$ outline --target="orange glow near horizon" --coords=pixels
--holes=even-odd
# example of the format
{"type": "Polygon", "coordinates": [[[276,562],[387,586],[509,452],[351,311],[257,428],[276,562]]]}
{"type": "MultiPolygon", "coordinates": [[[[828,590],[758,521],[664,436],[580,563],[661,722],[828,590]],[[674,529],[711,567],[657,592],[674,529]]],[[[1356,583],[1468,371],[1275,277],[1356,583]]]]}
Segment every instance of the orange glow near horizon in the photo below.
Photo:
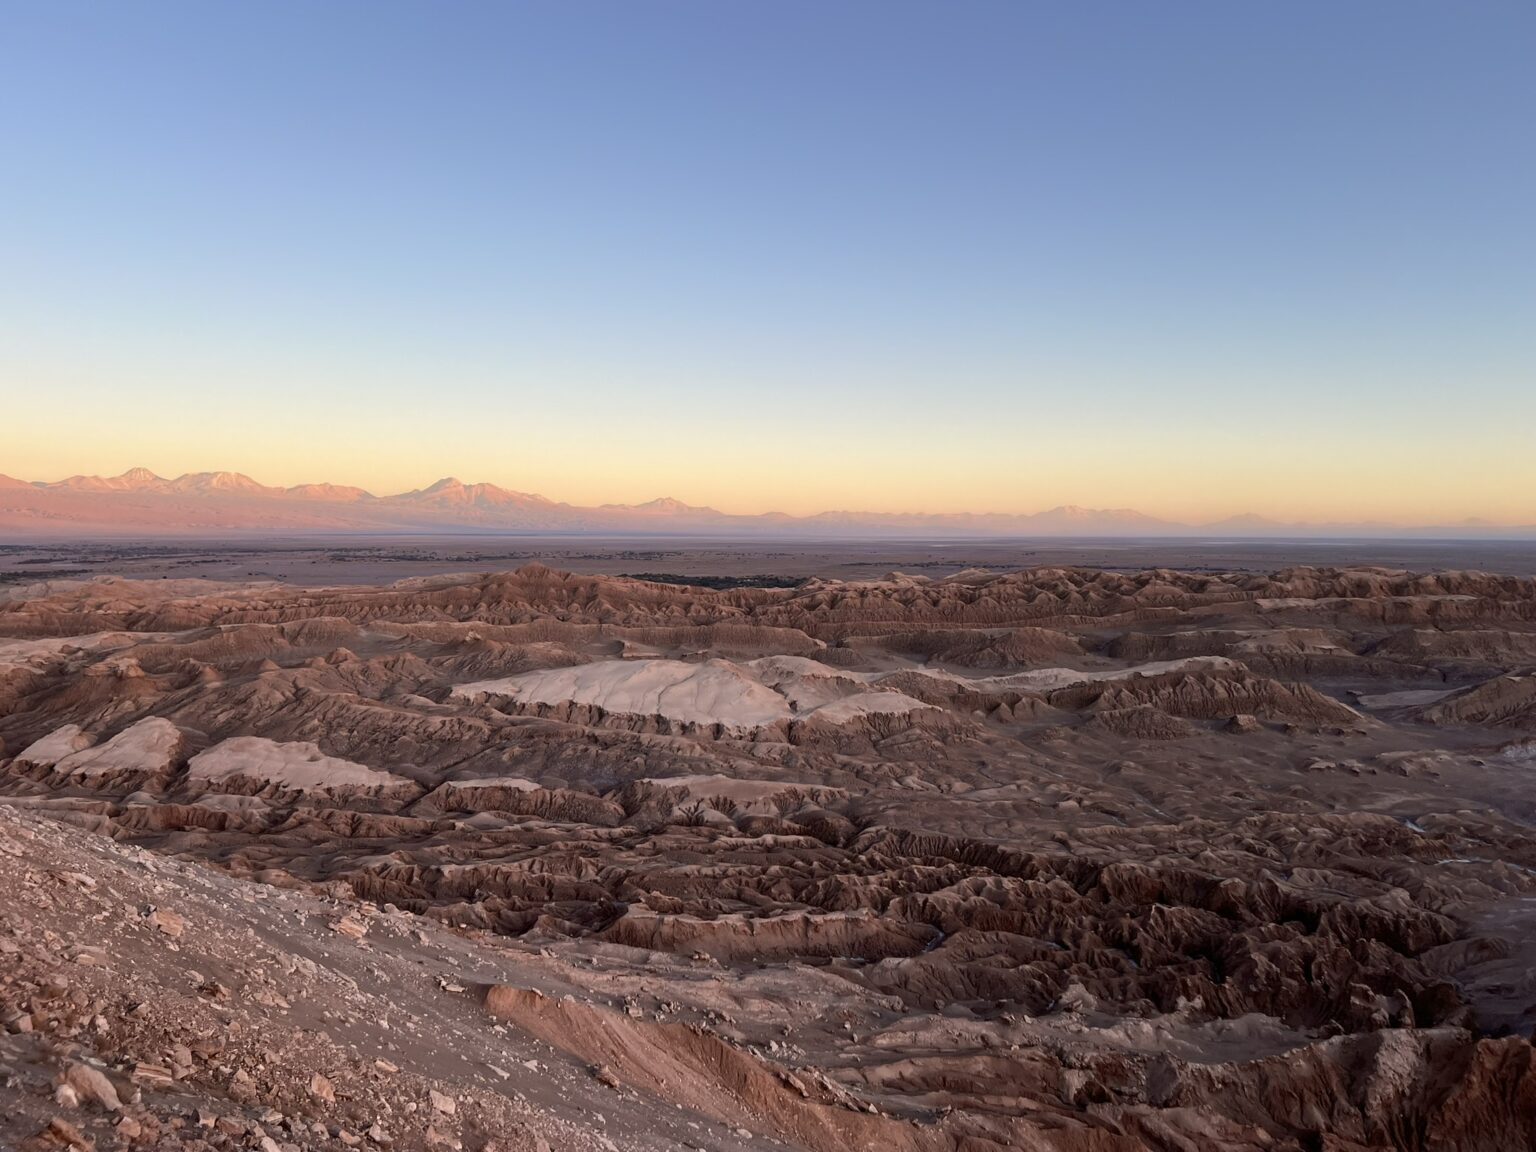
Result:
{"type": "Polygon", "coordinates": [[[825,511],[1028,514],[1061,505],[1132,509],[1159,518],[1198,524],[1247,513],[1282,521],[1450,524],[1474,517],[1498,524],[1536,523],[1536,456],[1493,450],[1477,465],[1482,446],[1440,444],[1441,468],[1427,469],[1418,462],[1434,454],[1405,443],[1365,461],[1279,441],[1201,447],[1194,436],[1132,450],[1061,440],[1026,450],[997,429],[977,429],[960,449],[940,453],[914,442],[836,443],[836,436],[805,434],[792,443],[731,443],[724,436],[693,445],[663,429],[631,438],[546,435],[528,438],[515,456],[475,439],[445,448],[439,433],[423,437],[421,447],[388,442],[377,433],[329,444],[322,431],[246,439],[247,429],[151,433],[126,446],[120,438],[76,429],[74,437],[59,437],[40,427],[0,458],[0,473],[24,480],[57,481],[76,474],[116,475],[138,465],[170,478],[185,472],[233,470],[275,487],[324,482],[362,487],[379,496],[420,488],[449,475],[575,504],[640,503],[663,495],[741,515],[775,511],[799,516],[825,511]]]}
{"type": "Polygon", "coordinates": [[[664,14],[647,6],[479,5],[446,22],[424,4],[369,8],[367,53],[347,6],[196,5],[160,22],[127,5],[94,5],[90,20],[52,4],[7,14],[8,137],[0,223],[0,473],[31,480],[81,473],[240,471],[269,486],[328,481],[392,495],[453,475],[584,506],[668,497],[737,514],[839,511],[1030,514],[1069,504],[1200,524],[1248,513],[1283,522],[1536,525],[1536,154],[1529,146],[1531,4],[1468,20],[1454,5],[1332,6],[1323,25],[1280,5],[1218,5],[1185,14],[1144,5],[992,5],[958,19],[932,5],[714,5],[664,14]]]}

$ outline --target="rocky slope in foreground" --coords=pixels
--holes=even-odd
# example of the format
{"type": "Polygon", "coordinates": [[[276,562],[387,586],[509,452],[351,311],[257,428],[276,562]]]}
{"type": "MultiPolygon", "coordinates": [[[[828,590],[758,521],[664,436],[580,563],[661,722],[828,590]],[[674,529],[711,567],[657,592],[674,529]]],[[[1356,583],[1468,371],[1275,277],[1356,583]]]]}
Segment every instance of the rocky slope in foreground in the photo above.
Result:
{"type": "Polygon", "coordinates": [[[1297,569],[1273,575],[1057,570],[719,592],[529,569],[360,589],[106,581],[25,588],[0,605],[0,885],[0,1041],[7,1147],[422,1148],[650,1148],[1120,1152],[1505,1149],[1532,1146],[1536,848],[1528,777],[1536,746],[1530,682],[1536,582],[1474,574],[1297,569]]]}
{"type": "MultiPolygon", "coordinates": [[[[1125,1027],[1081,989],[1044,1017],[1005,1017],[1000,1028],[963,1016],[922,1015],[896,1021],[879,998],[845,994],[811,972],[766,977],[622,949],[521,948],[334,892],[292,892],[258,886],[92,837],[0,805],[0,889],[16,895],[0,912],[0,1145],[23,1152],[107,1149],[373,1149],[529,1152],[686,1148],[983,1150],[1009,1148],[1094,1152],[1197,1146],[1227,1149],[1516,1149],[1536,1141],[1536,1067],[1524,1038],[1478,1039],[1461,1027],[1387,1029],[1296,1046],[1277,1022],[1250,1018],[1216,1029],[1186,1010],[1125,1027]],[[887,1083],[846,1085],[802,1064],[805,1013],[824,1013],[883,1048],[924,1052],[962,1036],[992,1041],[951,1062],[930,1086],[936,1107],[888,1109],[874,1102],[887,1083]],[[732,1015],[771,1005],[775,1013],[753,1025],[792,1039],[745,1040],[732,1015]],[[1035,1102],[1026,1118],[1004,1118],[991,1102],[1025,1091],[1035,1102]],[[972,1116],[938,1099],[966,1099],[972,1116]]],[[[920,1074],[913,1063],[867,1070],[882,1079],[920,1074]]]]}

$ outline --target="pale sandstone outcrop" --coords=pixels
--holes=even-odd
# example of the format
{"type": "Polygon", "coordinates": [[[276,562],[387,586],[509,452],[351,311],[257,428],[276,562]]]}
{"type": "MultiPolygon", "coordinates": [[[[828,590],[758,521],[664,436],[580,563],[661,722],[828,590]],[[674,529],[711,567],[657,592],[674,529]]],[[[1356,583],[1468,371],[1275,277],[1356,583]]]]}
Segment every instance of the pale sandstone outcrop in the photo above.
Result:
{"type": "Polygon", "coordinates": [[[173,722],[160,717],[151,717],[138,721],[109,739],[74,752],[54,762],[51,767],[56,777],[106,783],[112,781],[142,780],[148,777],[167,775],[177,765],[186,748],[186,736],[173,722]]]}
{"type": "Polygon", "coordinates": [[[305,742],[281,742],[259,737],[232,737],[190,758],[187,775],[190,782],[213,789],[241,791],[285,791],[334,795],[410,797],[420,793],[420,786],[406,778],[340,758],[325,755],[316,744],[305,742]]]}

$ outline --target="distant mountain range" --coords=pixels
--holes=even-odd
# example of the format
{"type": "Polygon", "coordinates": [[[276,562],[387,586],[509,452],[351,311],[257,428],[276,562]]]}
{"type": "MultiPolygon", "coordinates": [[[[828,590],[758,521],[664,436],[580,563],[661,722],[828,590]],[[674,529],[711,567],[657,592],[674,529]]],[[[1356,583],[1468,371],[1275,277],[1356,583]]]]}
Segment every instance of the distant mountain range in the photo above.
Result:
{"type": "Polygon", "coordinates": [[[141,467],[113,477],[75,476],[56,482],[28,482],[0,475],[0,537],[406,533],[542,533],[818,537],[1145,537],[1152,536],[1291,537],[1300,536],[1536,539],[1536,525],[1504,526],[1473,520],[1450,525],[1411,526],[1382,523],[1287,523],[1247,514],[1201,525],[1156,518],[1131,509],[1091,509],[1068,505],[1033,514],[954,513],[944,514],[832,511],[801,517],[776,512],[740,516],[664,498],[637,505],[617,504],[583,507],[484,483],[466,484],[452,477],[397,495],[376,496],[358,487],[321,483],[274,488],[234,472],[189,473],[169,480],[141,467]]]}

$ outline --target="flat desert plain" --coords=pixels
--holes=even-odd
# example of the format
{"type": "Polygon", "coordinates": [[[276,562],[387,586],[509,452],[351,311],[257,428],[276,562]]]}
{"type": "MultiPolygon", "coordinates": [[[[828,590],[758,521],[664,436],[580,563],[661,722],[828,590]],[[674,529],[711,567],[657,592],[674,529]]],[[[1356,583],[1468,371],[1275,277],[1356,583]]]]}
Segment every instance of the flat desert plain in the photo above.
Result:
{"type": "Polygon", "coordinates": [[[1181,539],[877,539],[828,542],[789,538],[769,541],[689,536],[481,535],[235,537],[56,540],[13,535],[0,542],[0,588],[52,579],[109,575],[147,579],[191,577],[228,581],[273,580],[300,585],[383,584],[407,577],[508,570],[532,563],[583,574],[690,576],[711,580],[758,577],[783,585],[810,578],[872,580],[897,572],[938,578],[973,568],[999,572],[1046,566],[1136,571],[1161,567],[1186,571],[1267,573],[1294,566],[1375,566],[1422,571],[1472,570],[1504,575],[1536,576],[1536,540],[1366,540],[1193,537],[1181,539]]]}

